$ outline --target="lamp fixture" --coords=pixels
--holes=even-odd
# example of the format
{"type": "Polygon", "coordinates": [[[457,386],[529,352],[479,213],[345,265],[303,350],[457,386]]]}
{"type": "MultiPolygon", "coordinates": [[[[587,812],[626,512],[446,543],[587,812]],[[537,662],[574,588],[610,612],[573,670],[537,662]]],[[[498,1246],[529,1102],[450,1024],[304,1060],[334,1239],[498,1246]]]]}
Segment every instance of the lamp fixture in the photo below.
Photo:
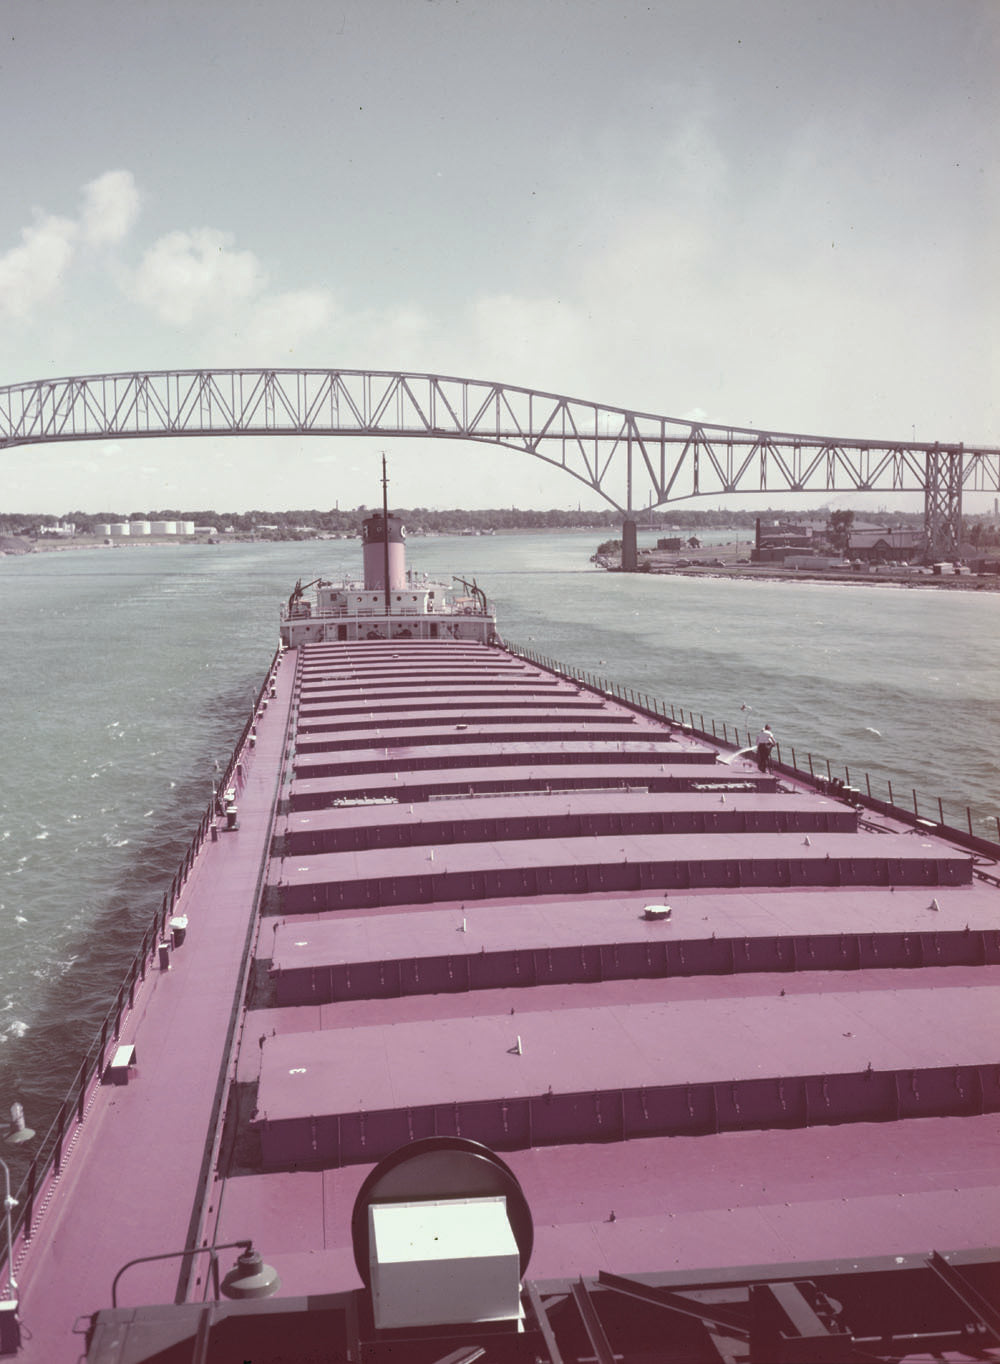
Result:
{"type": "Polygon", "coordinates": [[[9,1134],[4,1138],[9,1145],[20,1145],[34,1138],[36,1132],[26,1126],[23,1105],[17,1102],[11,1105],[10,1112],[9,1134]]]}
{"type": "Polygon", "coordinates": [[[237,1263],[222,1280],[221,1291],[226,1297],[240,1300],[262,1298],[274,1294],[280,1286],[279,1276],[273,1267],[264,1263],[260,1254],[248,1242],[237,1259],[237,1263]]]}
{"type": "Polygon", "coordinates": [[[134,1265],[172,1259],[184,1259],[203,1254],[209,1255],[215,1300],[219,1300],[220,1290],[227,1297],[235,1299],[261,1298],[273,1295],[280,1287],[280,1279],[273,1267],[264,1263],[259,1253],[254,1249],[252,1241],[248,1239],[210,1246],[204,1246],[136,1258],[129,1261],[118,1270],[112,1284],[112,1309],[118,1308],[117,1293],[119,1281],[126,1271],[134,1265]],[[218,1261],[219,1250],[238,1248],[241,1252],[236,1264],[220,1284],[218,1261]]]}

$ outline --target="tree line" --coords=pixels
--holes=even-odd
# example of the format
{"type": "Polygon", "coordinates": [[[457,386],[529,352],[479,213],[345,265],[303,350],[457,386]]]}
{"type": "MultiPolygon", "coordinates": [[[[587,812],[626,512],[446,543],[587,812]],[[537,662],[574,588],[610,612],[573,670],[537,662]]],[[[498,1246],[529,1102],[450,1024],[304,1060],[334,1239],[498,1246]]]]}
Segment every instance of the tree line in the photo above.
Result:
{"type": "MultiPolygon", "coordinates": [[[[290,539],[321,535],[356,535],[365,516],[378,509],[363,504],[355,508],[229,511],[171,508],[132,511],[108,510],[90,513],[74,509],[59,515],[36,513],[0,513],[0,534],[36,536],[43,526],[61,521],[74,523],[78,534],[94,534],[98,525],[133,520],[193,521],[196,525],[214,527],[218,533],[261,538],[290,539]]],[[[411,534],[585,528],[621,528],[622,514],[614,509],[589,510],[496,508],[484,509],[439,509],[417,508],[392,508],[393,514],[400,516],[411,534]]],[[[784,524],[821,521],[842,538],[849,530],[856,514],[827,508],[812,511],[700,509],[676,506],[634,515],[641,529],[660,531],[683,530],[689,533],[708,529],[753,528],[758,518],[764,521],[780,520],[784,524]]],[[[973,543],[985,545],[1000,542],[1000,530],[992,517],[966,517],[966,535],[973,543]]],[[[857,518],[877,525],[920,526],[924,517],[921,512],[863,513],[857,518]]]]}
{"type": "MultiPolygon", "coordinates": [[[[356,533],[363,519],[377,509],[364,504],[352,509],[296,509],[284,511],[257,509],[241,512],[171,507],[123,512],[120,508],[89,513],[73,509],[60,515],[35,513],[0,513],[0,529],[7,531],[63,521],[73,523],[86,534],[99,524],[131,521],[184,520],[246,534],[270,527],[289,532],[304,530],[343,534],[356,533]]],[[[391,507],[392,514],[401,517],[411,531],[438,531],[565,528],[620,526],[623,515],[615,509],[521,509],[517,508],[457,509],[405,508],[391,507]]],[[[756,513],[675,509],[635,515],[643,527],[753,525],[756,513]]]]}

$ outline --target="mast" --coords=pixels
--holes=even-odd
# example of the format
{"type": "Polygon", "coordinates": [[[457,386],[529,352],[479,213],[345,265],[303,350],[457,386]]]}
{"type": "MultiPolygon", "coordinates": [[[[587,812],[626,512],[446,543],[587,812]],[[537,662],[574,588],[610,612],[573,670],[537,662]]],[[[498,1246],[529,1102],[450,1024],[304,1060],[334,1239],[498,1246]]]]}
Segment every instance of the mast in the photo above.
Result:
{"type": "Polygon", "coordinates": [[[383,536],[384,548],[384,588],[385,614],[388,619],[390,612],[390,580],[389,557],[389,537],[387,491],[388,483],[385,452],[383,450],[382,457],[383,524],[384,530],[383,536]]]}

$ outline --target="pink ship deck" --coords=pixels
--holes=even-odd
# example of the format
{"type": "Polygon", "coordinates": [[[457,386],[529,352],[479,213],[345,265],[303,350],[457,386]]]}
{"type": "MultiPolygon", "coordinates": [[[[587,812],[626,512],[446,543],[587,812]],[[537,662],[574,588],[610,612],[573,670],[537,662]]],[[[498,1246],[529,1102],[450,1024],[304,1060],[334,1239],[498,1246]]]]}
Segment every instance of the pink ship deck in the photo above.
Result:
{"type": "Polygon", "coordinates": [[[680,982],[613,982],[515,993],[492,992],[459,1016],[418,1019],[381,1001],[353,1006],[349,1026],[340,1025],[334,1005],[315,1031],[291,1031],[263,1039],[255,1124],[260,1130],[265,1165],[290,1168],[317,1160],[338,1164],[385,1156],[406,1140],[444,1130],[499,1146],[528,1146],[772,1125],[879,1119],[889,1106],[894,1116],[921,1116],[951,1111],[957,1086],[1000,1103],[995,1064],[995,1020],[1000,1014],[1000,969],[952,968],[931,976],[922,990],[910,979],[900,989],[890,973],[866,973],[864,979],[744,977],[736,984],[715,976],[680,982]],[[933,1034],[921,1026],[931,1011],[936,1019],[933,1034]]]}
{"type": "Polygon", "coordinates": [[[377,799],[406,803],[486,793],[524,793],[608,788],[659,791],[691,790],[721,793],[755,791],[773,792],[776,788],[775,778],[748,772],[719,771],[706,763],[682,765],[640,761],[621,764],[602,762],[594,760],[564,766],[548,765],[538,761],[515,765],[497,764],[479,767],[473,780],[465,767],[439,768],[429,766],[415,771],[395,768],[343,776],[289,781],[288,806],[293,811],[324,809],[340,800],[377,799]]]}
{"type": "MultiPolygon", "coordinates": [[[[996,1132],[1000,1093],[995,1041],[1000,992],[997,871],[937,834],[823,795],[785,774],[765,776],[670,725],[490,647],[396,641],[289,649],[277,667],[276,692],[245,755],[238,828],[202,845],[177,908],[191,924],[169,972],[149,972],[122,1030],[139,1058],[127,1086],[96,1086],[61,1175],[41,1199],[32,1238],[16,1254],[28,1364],[75,1364],[84,1347],[72,1324],[109,1305],[112,1277],[131,1258],[251,1238],[280,1273],[282,1298],[356,1287],[349,1223],[354,1196],[375,1161],[404,1141],[430,1133],[471,1135],[500,1150],[522,1184],[537,1225],[532,1277],[576,1276],[978,1247],[993,1239],[1000,1211],[996,1132]],[[670,918],[645,914],[669,902],[670,918]]],[[[174,1262],[137,1266],[122,1279],[119,1303],[201,1301],[208,1291],[203,1258],[188,1282],[174,1262]]]]}

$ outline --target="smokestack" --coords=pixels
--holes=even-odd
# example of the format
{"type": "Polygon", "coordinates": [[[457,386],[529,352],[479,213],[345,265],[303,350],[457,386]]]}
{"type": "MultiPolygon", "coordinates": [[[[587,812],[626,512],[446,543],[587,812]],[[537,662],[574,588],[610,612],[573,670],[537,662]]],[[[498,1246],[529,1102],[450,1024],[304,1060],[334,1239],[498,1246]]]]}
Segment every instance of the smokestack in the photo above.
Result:
{"type": "Polygon", "coordinates": [[[366,590],[377,590],[386,587],[386,567],[388,564],[388,585],[390,590],[402,590],[405,586],[405,532],[402,520],[396,516],[379,513],[367,518],[363,523],[363,551],[364,585],[366,590]]]}

